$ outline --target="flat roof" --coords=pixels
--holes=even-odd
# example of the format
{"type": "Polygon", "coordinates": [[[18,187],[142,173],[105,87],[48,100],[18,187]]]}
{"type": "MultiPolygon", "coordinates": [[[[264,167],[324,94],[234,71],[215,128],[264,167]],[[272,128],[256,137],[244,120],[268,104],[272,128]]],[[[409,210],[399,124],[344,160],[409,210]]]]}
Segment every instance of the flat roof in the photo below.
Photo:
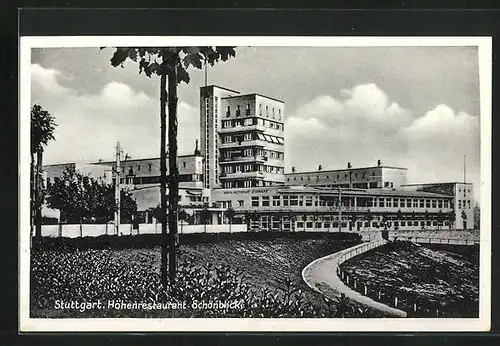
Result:
{"type": "MultiPolygon", "coordinates": [[[[213,189],[214,191],[227,192],[243,192],[247,191],[250,193],[255,191],[257,193],[263,190],[274,190],[280,193],[288,193],[290,194],[309,193],[331,195],[338,196],[338,188],[322,188],[300,185],[276,185],[274,186],[251,187],[245,188],[227,188],[229,189],[219,188],[213,189]]],[[[429,192],[418,191],[396,190],[374,189],[356,189],[342,188],[340,192],[349,195],[374,196],[393,196],[416,197],[434,197],[453,198],[452,196],[429,192]]]]}
{"type": "MultiPolygon", "coordinates": [[[[377,196],[385,196],[426,197],[441,197],[452,198],[451,196],[447,195],[429,192],[418,191],[396,190],[374,189],[356,189],[342,188],[341,193],[352,195],[377,196]]],[[[284,188],[280,187],[279,192],[284,192],[295,193],[293,192],[317,193],[321,194],[321,193],[334,195],[338,195],[338,189],[336,188],[331,189],[308,187],[310,186],[294,185],[296,186],[289,186],[293,188],[284,188]]]]}
{"type": "MultiPolygon", "coordinates": [[[[105,164],[116,163],[114,162],[116,161],[112,160],[103,161],[105,160],[101,161],[75,162],[70,162],[51,164],[43,165],[43,167],[58,166],[64,165],[81,164],[100,165],[105,164]]],[[[121,163],[133,161],[157,160],[161,159],[158,157],[152,157],[150,158],[139,158],[135,159],[121,160],[121,163]]],[[[189,155],[178,155],[178,158],[197,157],[197,155],[191,154],[187,154],[189,155]]],[[[168,159],[168,154],[167,157],[168,159]]]]}
{"type": "Polygon", "coordinates": [[[201,86],[200,89],[205,88],[217,88],[222,89],[240,94],[240,92],[235,90],[234,90],[224,87],[216,85],[215,85],[211,84],[213,85],[201,86]]]}
{"type": "Polygon", "coordinates": [[[349,168],[338,169],[328,170],[318,170],[310,171],[298,172],[294,172],[284,173],[286,175],[309,174],[310,173],[322,173],[326,172],[328,173],[332,172],[351,171],[368,169],[379,168],[385,168],[403,170],[408,170],[407,168],[391,166],[381,165],[383,166],[371,166],[367,167],[349,168]]]}
{"type": "Polygon", "coordinates": [[[427,186],[445,184],[460,184],[473,185],[473,183],[467,182],[436,182],[434,183],[419,183],[405,184],[401,184],[401,186],[427,186]]]}
{"type": "Polygon", "coordinates": [[[220,99],[226,99],[242,97],[251,96],[259,96],[276,101],[282,103],[284,103],[284,101],[271,97],[262,94],[256,93],[246,93],[248,94],[243,94],[232,96],[223,97],[220,99]]]}

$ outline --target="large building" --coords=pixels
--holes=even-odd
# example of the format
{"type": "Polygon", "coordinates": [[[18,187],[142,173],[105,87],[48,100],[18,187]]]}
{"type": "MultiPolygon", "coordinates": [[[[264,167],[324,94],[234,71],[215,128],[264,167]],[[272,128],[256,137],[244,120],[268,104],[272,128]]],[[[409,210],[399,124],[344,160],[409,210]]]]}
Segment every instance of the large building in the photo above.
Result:
{"type": "MultiPolygon", "coordinates": [[[[275,231],[325,231],[342,230],[356,231],[381,227],[401,230],[470,229],[474,227],[474,201],[472,184],[461,183],[407,184],[407,168],[383,165],[379,159],[375,166],[353,168],[349,162],[346,169],[323,170],[321,166],[316,171],[298,172],[292,167],[292,172],[284,174],[285,125],[283,101],[255,93],[242,95],[237,91],[212,85],[200,88],[200,151],[197,144],[193,155],[178,156],[178,162],[180,183],[179,204],[181,209],[191,210],[194,220],[199,220],[200,212],[208,210],[213,214],[212,223],[228,222],[225,213],[229,207],[235,211],[235,222],[246,222],[252,230],[275,231]]],[[[120,184],[132,192],[145,221],[150,221],[150,209],[156,207],[160,200],[160,158],[122,160],[120,167],[120,184]]],[[[45,166],[45,173],[48,179],[60,176],[68,165],[111,183],[116,165],[113,161],[100,161],[81,166],[73,163],[45,166]]]]}
{"type": "Polygon", "coordinates": [[[454,228],[459,229],[470,229],[474,228],[474,222],[475,214],[474,216],[475,202],[473,184],[464,182],[445,182],[441,183],[406,184],[401,187],[405,191],[417,191],[439,193],[453,197],[454,223],[454,228]]]}
{"type": "Polygon", "coordinates": [[[285,174],[285,185],[301,185],[334,188],[349,188],[372,189],[382,188],[389,189],[398,189],[403,185],[407,183],[407,168],[384,166],[379,159],[377,165],[372,167],[353,168],[349,162],[346,169],[328,170],[319,169],[315,171],[301,172],[297,172],[293,171],[285,174]]]}
{"type": "Polygon", "coordinates": [[[284,184],[284,103],[280,100],[254,93],[242,95],[236,91],[212,85],[200,88],[201,149],[204,162],[204,185],[208,188],[232,188],[280,185],[284,184]]]}
{"type": "Polygon", "coordinates": [[[247,222],[252,230],[275,231],[335,231],[340,229],[344,231],[357,231],[369,229],[383,228],[405,230],[436,230],[442,228],[449,228],[453,209],[453,197],[445,194],[417,191],[379,189],[343,189],[337,190],[305,186],[273,186],[265,188],[235,189],[216,189],[212,191],[212,199],[219,202],[221,207],[234,209],[241,222],[247,222]]]}

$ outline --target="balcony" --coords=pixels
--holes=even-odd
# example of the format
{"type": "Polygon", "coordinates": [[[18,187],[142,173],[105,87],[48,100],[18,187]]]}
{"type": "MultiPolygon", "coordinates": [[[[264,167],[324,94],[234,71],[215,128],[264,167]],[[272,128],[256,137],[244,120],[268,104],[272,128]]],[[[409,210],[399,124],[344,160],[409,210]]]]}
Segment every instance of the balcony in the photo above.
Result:
{"type": "Polygon", "coordinates": [[[276,136],[281,137],[283,137],[284,133],[284,131],[275,129],[261,125],[251,124],[253,125],[242,125],[230,127],[226,127],[219,129],[218,133],[222,134],[239,133],[243,133],[251,131],[258,131],[263,132],[267,134],[276,136]]]}
{"type": "Polygon", "coordinates": [[[226,173],[224,172],[219,175],[219,178],[222,180],[228,179],[243,178],[247,178],[264,179],[265,175],[264,172],[258,171],[245,172],[239,171],[241,172],[226,173]]]}
{"type": "Polygon", "coordinates": [[[219,161],[220,164],[228,163],[249,162],[262,162],[267,161],[267,157],[261,156],[262,155],[252,156],[243,156],[237,155],[239,156],[232,156],[229,158],[220,158],[219,161]]]}
{"type": "Polygon", "coordinates": [[[247,141],[243,141],[239,142],[240,141],[228,142],[219,144],[219,149],[239,148],[250,147],[259,147],[263,148],[265,147],[271,150],[278,151],[283,151],[284,149],[284,145],[280,144],[273,143],[258,139],[254,139],[254,140],[247,141]]]}

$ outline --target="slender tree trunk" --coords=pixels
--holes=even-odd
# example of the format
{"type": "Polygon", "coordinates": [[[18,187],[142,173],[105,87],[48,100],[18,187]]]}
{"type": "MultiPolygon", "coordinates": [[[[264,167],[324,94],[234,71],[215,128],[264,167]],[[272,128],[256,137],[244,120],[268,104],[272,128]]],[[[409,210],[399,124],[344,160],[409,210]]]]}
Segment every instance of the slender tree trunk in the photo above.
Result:
{"type": "Polygon", "coordinates": [[[177,70],[178,58],[176,57],[168,77],[168,130],[169,164],[169,194],[168,199],[169,203],[168,208],[169,240],[170,247],[169,256],[169,276],[172,281],[175,277],[177,268],[178,229],[178,193],[179,185],[177,159],[178,154],[177,151],[177,104],[178,100],[177,95],[177,70]]]}
{"type": "Polygon", "coordinates": [[[162,247],[161,250],[161,281],[165,288],[168,281],[168,246],[166,217],[167,213],[166,192],[167,181],[166,170],[166,104],[167,100],[166,81],[166,74],[162,74],[160,80],[160,206],[162,247]]]}
{"type": "Polygon", "coordinates": [[[41,211],[42,207],[42,199],[43,201],[42,194],[42,169],[43,153],[41,150],[37,152],[37,165],[36,174],[35,181],[36,179],[35,202],[35,236],[38,241],[41,237],[41,223],[42,215],[41,211]]]}

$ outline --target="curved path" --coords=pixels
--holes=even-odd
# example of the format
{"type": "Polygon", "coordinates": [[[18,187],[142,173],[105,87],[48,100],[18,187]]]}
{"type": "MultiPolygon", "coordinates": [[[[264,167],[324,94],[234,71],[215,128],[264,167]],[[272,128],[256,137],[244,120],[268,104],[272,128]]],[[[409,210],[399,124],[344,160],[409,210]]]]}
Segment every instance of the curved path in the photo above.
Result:
{"type": "Polygon", "coordinates": [[[383,240],[377,240],[367,243],[363,243],[330,255],[317,259],[309,264],[303,269],[302,274],[303,279],[309,287],[325,296],[334,299],[339,293],[343,293],[349,298],[363,305],[368,306],[381,312],[388,317],[407,317],[406,312],[389,306],[376,301],[353,290],[343,283],[337,274],[337,267],[346,260],[374,248],[387,243],[383,240]]]}

